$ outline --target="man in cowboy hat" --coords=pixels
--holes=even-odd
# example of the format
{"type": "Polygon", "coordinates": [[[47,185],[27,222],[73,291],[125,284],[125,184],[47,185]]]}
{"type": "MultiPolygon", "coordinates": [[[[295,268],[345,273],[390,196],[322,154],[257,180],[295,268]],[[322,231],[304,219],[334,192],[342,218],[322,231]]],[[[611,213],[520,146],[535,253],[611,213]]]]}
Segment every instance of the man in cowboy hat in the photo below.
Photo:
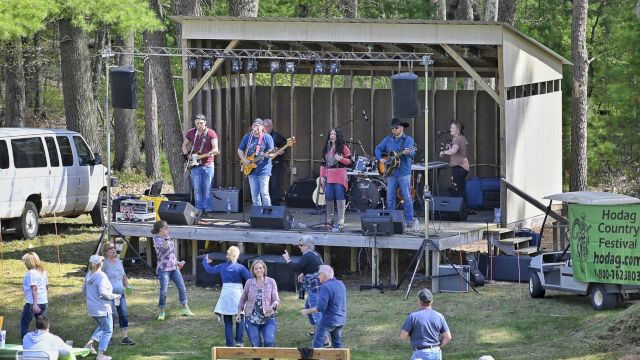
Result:
{"type": "Polygon", "coordinates": [[[376,146],[375,151],[376,157],[380,162],[384,153],[389,154],[393,151],[400,155],[400,165],[392,174],[386,178],[387,190],[387,208],[392,210],[396,208],[396,193],[399,186],[404,202],[404,219],[407,227],[413,226],[414,219],[413,202],[411,195],[411,172],[412,160],[415,155],[414,139],[410,136],[404,133],[404,128],[409,127],[408,123],[403,121],[398,118],[393,118],[391,122],[391,134],[387,136],[376,146]]]}

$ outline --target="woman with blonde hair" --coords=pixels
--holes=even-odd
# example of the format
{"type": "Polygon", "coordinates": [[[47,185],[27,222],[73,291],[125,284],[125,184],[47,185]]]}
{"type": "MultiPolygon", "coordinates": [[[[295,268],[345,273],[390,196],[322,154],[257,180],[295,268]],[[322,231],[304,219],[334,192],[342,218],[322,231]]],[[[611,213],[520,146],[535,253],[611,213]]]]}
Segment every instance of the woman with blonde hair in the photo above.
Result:
{"type": "Polygon", "coordinates": [[[267,266],[263,260],[255,260],[251,266],[251,272],[254,276],[246,282],[238,308],[236,318],[238,322],[242,320],[242,312],[245,311],[247,333],[252,347],[273,347],[275,343],[276,323],[275,315],[280,302],[278,294],[277,284],[274,279],[267,276],[267,266]]]}
{"type": "Polygon", "coordinates": [[[466,197],[465,190],[465,179],[469,171],[469,163],[467,155],[467,141],[464,135],[464,125],[460,122],[455,120],[451,120],[450,129],[450,134],[452,137],[452,141],[450,145],[447,145],[445,149],[439,153],[440,157],[449,156],[450,158],[451,174],[452,186],[449,190],[451,196],[456,197],[466,197]]]}
{"type": "Polygon", "coordinates": [[[220,274],[223,286],[219,298],[215,307],[214,312],[218,316],[223,315],[225,326],[225,336],[226,346],[232,347],[236,346],[240,347],[243,346],[243,331],[244,323],[242,315],[236,318],[237,321],[235,335],[233,330],[234,316],[236,316],[243,289],[242,282],[251,279],[251,274],[245,266],[237,262],[240,253],[239,248],[235,246],[231,246],[227,251],[227,261],[214,266],[210,265],[211,260],[207,254],[202,263],[204,270],[211,274],[220,274]]]}
{"type": "MultiPolygon", "coordinates": [[[[113,321],[111,304],[113,300],[119,300],[122,296],[113,293],[113,288],[107,276],[102,270],[104,257],[97,255],[92,255],[89,260],[89,270],[85,276],[82,290],[86,297],[86,302],[88,314],[95,319],[98,325],[91,336],[91,339],[99,339],[99,345],[96,360],[110,360],[112,357],[104,355],[112,336],[113,330],[113,321]]],[[[93,347],[93,340],[91,340],[85,346],[93,353],[97,353],[93,347]]]]}
{"type": "Polygon", "coordinates": [[[48,277],[43,265],[38,255],[34,252],[29,252],[22,256],[22,260],[26,267],[27,271],[23,279],[23,289],[25,301],[21,317],[21,340],[29,331],[29,325],[35,316],[44,316],[47,314],[48,298],[48,277]]]}

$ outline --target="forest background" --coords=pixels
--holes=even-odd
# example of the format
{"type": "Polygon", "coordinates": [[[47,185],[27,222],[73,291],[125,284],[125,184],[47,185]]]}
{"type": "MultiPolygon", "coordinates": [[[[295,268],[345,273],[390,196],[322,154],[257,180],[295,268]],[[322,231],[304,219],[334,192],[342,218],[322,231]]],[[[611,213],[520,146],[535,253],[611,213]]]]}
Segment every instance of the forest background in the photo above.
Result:
{"type": "MultiPolygon", "coordinates": [[[[346,18],[463,20],[505,22],[539,41],[562,56],[575,62],[578,47],[572,48],[572,36],[576,36],[576,8],[587,18],[583,41],[587,51],[586,66],[586,117],[577,115],[571,104],[580,104],[573,89],[576,78],[573,66],[565,66],[563,85],[563,147],[564,183],[573,190],[584,186],[573,186],[577,163],[589,187],[640,196],[640,46],[640,3],[635,0],[265,0],[94,0],[89,2],[77,0],[5,0],[0,3],[0,83],[0,126],[23,127],[64,127],[81,132],[95,151],[105,152],[104,121],[105,61],[100,52],[107,45],[176,47],[181,35],[179,26],[170,19],[172,15],[258,16],[346,18]],[[586,157],[574,156],[572,138],[586,143],[586,157]],[[586,125],[586,134],[576,133],[575,125],[586,125]]],[[[159,57],[139,58],[120,56],[115,60],[119,66],[134,66],[139,72],[138,88],[144,95],[144,105],[135,110],[115,109],[111,120],[114,130],[113,169],[144,174],[152,179],[165,177],[179,190],[186,185],[182,176],[180,147],[182,130],[180,112],[182,81],[173,77],[180,73],[180,59],[159,57]]]]}

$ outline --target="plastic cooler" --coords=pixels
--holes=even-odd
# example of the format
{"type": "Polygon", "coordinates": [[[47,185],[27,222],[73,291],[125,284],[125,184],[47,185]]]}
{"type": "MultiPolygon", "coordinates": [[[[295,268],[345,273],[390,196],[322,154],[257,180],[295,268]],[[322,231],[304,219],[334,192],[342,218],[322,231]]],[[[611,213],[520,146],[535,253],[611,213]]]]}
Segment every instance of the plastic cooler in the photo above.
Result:
{"type": "Polygon", "coordinates": [[[465,187],[467,207],[474,209],[480,208],[483,206],[484,200],[482,188],[480,179],[477,177],[473,177],[467,181],[465,187]]]}

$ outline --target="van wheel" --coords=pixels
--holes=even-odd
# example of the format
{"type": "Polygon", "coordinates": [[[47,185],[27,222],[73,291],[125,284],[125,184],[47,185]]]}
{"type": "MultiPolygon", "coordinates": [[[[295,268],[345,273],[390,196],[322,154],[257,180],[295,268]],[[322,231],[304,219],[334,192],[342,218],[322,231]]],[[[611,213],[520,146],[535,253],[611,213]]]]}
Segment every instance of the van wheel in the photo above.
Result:
{"type": "Polygon", "coordinates": [[[94,226],[102,227],[106,225],[108,220],[107,207],[107,196],[105,190],[101,190],[99,193],[98,198],[94,207],[90,214],[91,216],[92,222],[94,226]]]}
{"type": "Polygon", "coordinates": [[[33,202],[27,201],[24,207],[23,212],[20,218],[16,220],[16,232],[19,237],[23,239],[28,240],[35,238],[37,236],[39,228],[39,214],[37,208],[33,202]]]}
{"type": "Polygon", "coordinates": [[[591,288],[590,297],[591,303],[593,308],[597,310],[603,310],[610,309],[616,306],[617,302],[617,294],[613,294],[605,292],[605,287],[601,284],[596,284],[591,288]]]}
{"type": "Polygon", "coordinates": [[[545,289],[541,287],[541,282],[537,273],[530,273],[529,286],[529,292],[531,297],[534,298],[543,298],[545,294],[545,289]]]}

